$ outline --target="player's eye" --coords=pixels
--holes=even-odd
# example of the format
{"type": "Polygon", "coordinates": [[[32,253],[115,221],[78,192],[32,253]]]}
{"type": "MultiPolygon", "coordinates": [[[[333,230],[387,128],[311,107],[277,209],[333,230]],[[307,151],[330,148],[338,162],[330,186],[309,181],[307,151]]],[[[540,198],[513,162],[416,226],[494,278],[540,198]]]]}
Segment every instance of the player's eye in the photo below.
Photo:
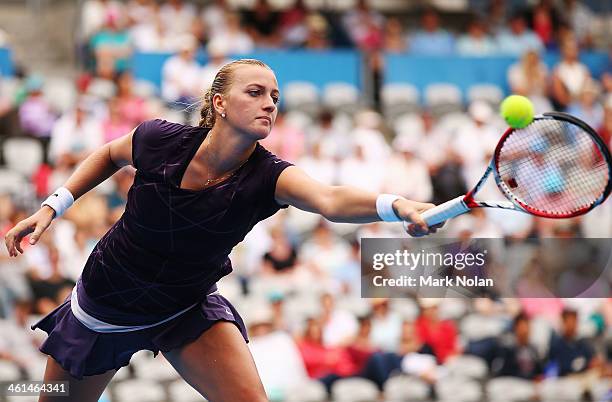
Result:
{"type": "Polygon", "coordinates": [[[272,97],[274,104],[278,104],[279,100],[279,96],[272,96],[272,97]]]}
{"type": "Polygon", "coordinates": [[[258,90],[251,90],[247,93],[253,97],[255,97],[259,95],[260,91],[258,90]]]}

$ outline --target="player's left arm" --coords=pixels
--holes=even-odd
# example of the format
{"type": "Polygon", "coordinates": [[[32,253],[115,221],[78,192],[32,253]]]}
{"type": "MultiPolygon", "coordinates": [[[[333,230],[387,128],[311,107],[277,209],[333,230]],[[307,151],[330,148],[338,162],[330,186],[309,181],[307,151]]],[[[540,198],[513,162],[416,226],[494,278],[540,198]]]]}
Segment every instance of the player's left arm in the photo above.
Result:
{"type": "MultiPolygon", "coordinates": [[[[291,165],[281,173],[276,184],[275,197],[277,202],[282,205],[287,204],[309,212],[320,214],[330,221],[352,223],[367,223],[381,221],[377,211],[376,205],[378,194],[361,190],[348,186],[330,186],[319,182],[311,178],[301,169],[291,165]]],[[[426,233],[435,231],[436,227],[428,229],[420,214],[428,209],[433,208],[434,204],[424,203],[408,200],[402,197],[394,201],[392,205],[395,214],[402,219],[420,226],[422,232],[426,233]]],[[[414,234],[420,234],[418,228],[414,227],[414,234]]]]}

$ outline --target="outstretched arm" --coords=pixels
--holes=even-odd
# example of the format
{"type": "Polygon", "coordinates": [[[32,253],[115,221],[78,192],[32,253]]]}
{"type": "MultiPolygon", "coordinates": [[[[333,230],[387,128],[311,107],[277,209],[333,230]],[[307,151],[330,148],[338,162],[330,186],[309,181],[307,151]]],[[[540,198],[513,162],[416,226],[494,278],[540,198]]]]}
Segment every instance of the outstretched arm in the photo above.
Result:
{"type": "MultiPolygon", "coordinates": [[[[75,201],[80,197],[109,177],[122,167],[132,163],[132,132],[126,135],[106,144],[91,154],[82,162],[65,183],[64,188],[69,191],[75,201]]],[[[34,214],[20,222],[5,235],[5,243],[10,256],[16,256],[23,251],[20,244],[23,238],[31,233],[30,244],[35,244],[43,233],[48,227],[56,214],[56,210],[45,204],[34,214]]]]}
{"type": "MultiPolygon", "coordinates": [[[[304,171],[297,167],[293,166],[287,168],[280,174],[276,186],[275,197],[278,203],[292,205],[303,210],[320,214],[330,221],[352,223],[369,223],[383,220],[378,215],[376,204],[378,194],[373,193],[346,186],[328,186],[317,181],[308,176],[304,171]]],[[[420,214],[428,209],[432,208],[434,204],[411,201],[400,197],[392,203],[393,210],[398,217],[413,224],[409,226],[409,233],[416,236],[434,232],[439,226],[428,228],[420,214]]]]}

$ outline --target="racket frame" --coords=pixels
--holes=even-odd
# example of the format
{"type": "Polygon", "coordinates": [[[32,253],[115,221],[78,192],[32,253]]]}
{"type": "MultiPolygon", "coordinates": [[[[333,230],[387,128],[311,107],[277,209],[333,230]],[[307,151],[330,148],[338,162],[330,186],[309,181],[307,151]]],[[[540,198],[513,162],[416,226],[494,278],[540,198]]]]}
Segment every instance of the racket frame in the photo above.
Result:
{"type": "Polygon", "coordinates": [[[578,126],[591,136],[592,140],[599,150],[608,167],[608,184],[598,199],[590,205],[568,214],[559,214],[547,213],[533,208],[522,202],[513,194],[500,177],[498,167],[499,155],[505,142],[515,130],[514,128],[507,129],[500,139],[496,147],[492,158],[484,174],[474,187],[466,194],[439,205],[423,213],[422,217],[430,226],[470,211],[475,208],[498,208],[519,211],[541,217],[558,219],[569,218],[584,214],[604,202],[611,192],[612,186],[612,160],[609,150],[599,135],[584,122],[566,113],[558,112],[550,112],[534,117],[534,121],[549,119],[564,121],[578,126]],[[478,201],[473,198],[482,187],[492,172],[496,184],[502,193],[509,201],[478,201]]]}

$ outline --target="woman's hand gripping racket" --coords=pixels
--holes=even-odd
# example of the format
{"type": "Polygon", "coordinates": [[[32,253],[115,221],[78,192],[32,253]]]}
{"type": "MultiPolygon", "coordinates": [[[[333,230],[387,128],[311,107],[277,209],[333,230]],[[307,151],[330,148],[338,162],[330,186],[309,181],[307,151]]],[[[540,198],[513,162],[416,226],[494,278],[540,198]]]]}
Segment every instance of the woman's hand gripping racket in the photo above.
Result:
{"type": "Polygon", "coordinates": [[[508,129],[498,143],[491,161],[483,176],[472,190],[465,195],[446,202],[424,212],[421,216],[429,226],[434,225],[467,212],[474,208],[484,207],[510,209],[548,218],[568,218],[584,214],[604,202],[611,190],[612,165],[610,151],[593,129],[579,119],[565,113],[551,112],[534,118],[533,122],[521,129],[508,129]],[[476,201],[475,196],[492,172],[499,189],[509,201],[476,201]]]}

